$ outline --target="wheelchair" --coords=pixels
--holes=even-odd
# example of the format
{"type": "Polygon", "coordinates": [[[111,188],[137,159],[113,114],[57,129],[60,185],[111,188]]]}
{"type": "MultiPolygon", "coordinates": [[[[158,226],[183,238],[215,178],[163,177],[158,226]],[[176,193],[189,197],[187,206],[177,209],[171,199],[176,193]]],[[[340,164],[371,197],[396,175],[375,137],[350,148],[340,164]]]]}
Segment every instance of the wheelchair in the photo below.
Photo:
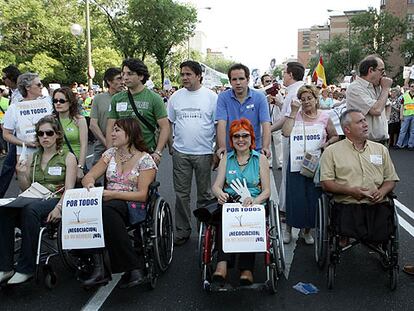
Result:
{"type": "Polygon", "coordinates": [[[202,288],[208,292],[235,291],[241,289],[266,290],[273,294],[277,292],[277,285],[279,280],[285,269],[285,259],[282,231],[279,217],[278,206],[271,200],[266,203],[268,211],[266,215],[267,249],[264,255],[264,261],[266,272],[266,279],[264,283],[255,283],[249,286],[234,287],[230,286],[221,287],[215,286],[212,282],[212,277],[217,259],[217,240],[218,236],[215,222],[200,222],[198,241],[198,259],[201,272],[202,288]]]}
{"type": "Polygon", "coordinates": [[[334,224],[333,202],[333,196],[324,192],[319,200],[316,215],[315,242],[314,251],[315,249],[315,260],[319,268],[323,269],[327,263],[328,267],[327,276],[327,283],[328,289],[333,289],[336,273],[336,267],[340,262],[341,254],[347,251],[357,244],[362,244],[372,251],[378,254],[383,268],[389,275],[389,287],[392,291],[397,289],[399,268],[398,262],[399,250],[399,226],[397,210],[395,207],[393,199],[395,198],[394,194],[388,194],[389,203],[392,210],[393,231],[389,236],[388,240],[380,242],[376,241],[364,240],[357,238],[346,245],[340,246],[340,238],[345,236],[339,232],[334,224]]]}
{"type": "MultiPolygon", "coordinates": [[[[149,191],[148,200],[146,204],[147,212],[146,219],[141,223],[128,227],[128,233],[131,239],[131,242],[138,256],[142,256],[146,273],[145,282],[153,290],[156,286],[158,277],[167,270],[172,261],[173,255],[173,227],[171,210],[168,203],[159,195],[158,190],[160,183],[155,181],[149,185],[149,191]]],[[[87,255],[78,250],[63,250],[62,247],[61,227],[58,231],[58,245],[59,251],[62,261],[66,267],[76,275],[79,280],[93,272],[94,264],[91,254],[87,255]]]]}

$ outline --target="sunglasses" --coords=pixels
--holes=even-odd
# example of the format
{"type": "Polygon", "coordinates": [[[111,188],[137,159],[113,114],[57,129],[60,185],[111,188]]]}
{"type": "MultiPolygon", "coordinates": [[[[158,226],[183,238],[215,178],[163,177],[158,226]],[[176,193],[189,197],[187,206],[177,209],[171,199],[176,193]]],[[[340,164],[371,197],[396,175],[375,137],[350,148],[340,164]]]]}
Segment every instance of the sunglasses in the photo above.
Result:
{"type": "Polygon", "coordinates": [[[271,83],[273,81],[271,80],[267,80],[263,82],[267,83],[271,83]]]}
{"type": "Polygon", "coordinates": [[[38,137],[43,137],[46,133],[46,136],[51,137],[56,133],[53,130],[43,131],[40,130],[36,132],[36,133],[38,137]]]}
{"type": "Polygon", "coordinates": [[[58,103],[63,104],[67,102],[67,100],[61,99],[53,99],[53,103],[55,104],[58,103]]]}
{"type": "Polygon", "coordinates": [[[243,134],[234,134],[233,137],[234,139],[238,139],[242,138],[245,139],[251,136],[249,135],[251,134],[245,133],[243,134]]]}

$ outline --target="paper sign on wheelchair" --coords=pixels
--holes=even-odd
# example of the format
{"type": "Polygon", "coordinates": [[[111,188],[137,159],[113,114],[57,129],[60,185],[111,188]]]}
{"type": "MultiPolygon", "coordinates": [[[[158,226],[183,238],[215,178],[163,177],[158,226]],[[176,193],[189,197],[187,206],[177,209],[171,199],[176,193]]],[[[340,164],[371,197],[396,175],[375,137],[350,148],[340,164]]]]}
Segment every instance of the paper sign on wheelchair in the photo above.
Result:
{"type": "Polygon", "coordinates": [[[95,188],[91,188],[88,192],[87,188],[66,190],[62,207],[62,249],[77,249],[100,248],[105,247],[102,216],[102,201],[103,187],[99,187],[95,188]]]}
{"type": "Polygon", "coordinates": [[[223,251],[226,253],[261,252],[266,252],[267,247],[266,236],[265,209],[263,205],[255,205],[248,207],[244,207],[239,203],[227,203],[223,205],[222,214],[222,237],[223,251]]]}

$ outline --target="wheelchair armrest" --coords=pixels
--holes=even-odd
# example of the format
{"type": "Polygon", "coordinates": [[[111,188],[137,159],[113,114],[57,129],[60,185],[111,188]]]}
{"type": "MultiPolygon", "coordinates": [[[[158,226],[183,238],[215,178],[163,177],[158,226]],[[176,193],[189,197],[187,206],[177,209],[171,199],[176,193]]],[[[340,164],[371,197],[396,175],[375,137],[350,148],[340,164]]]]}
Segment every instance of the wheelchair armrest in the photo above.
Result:
{"type": "Polygon", "coordinates": [[[385,196],[388,197],[390,199],[396,199],[397,197],[397,195],[392,191],[390,192],[385,196]]]}
{"type": "Polygon", "coordinates": [[[149,190],[150,192],[156,190],[157,190],[160,185],[160,182],[158,181],[153,181],[149,186],[149,190]]]}

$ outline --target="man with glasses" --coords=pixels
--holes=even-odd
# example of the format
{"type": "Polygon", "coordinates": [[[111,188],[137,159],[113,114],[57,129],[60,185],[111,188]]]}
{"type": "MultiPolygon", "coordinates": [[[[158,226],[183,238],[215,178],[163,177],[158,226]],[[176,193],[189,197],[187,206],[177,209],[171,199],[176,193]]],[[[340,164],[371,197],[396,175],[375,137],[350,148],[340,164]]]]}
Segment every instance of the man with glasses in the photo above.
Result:
{"type": "Polygon", "coordinates": [[[223,92],[218,96],[216,116],[217,124],[217,135],[218,149],[216,153],[220,158],[226,149],[230,152],[229,135],[229,127],[232,121],[246,118],[252,123],[254,130],[256,142],[256,150],[258,150],[268,157],[270,157],[270,116],[269,109],[266,98],[262,92],[249,88],[250,71],[248,67],[242,64],[235,64],[228,70],[228,77],[232,88],[223,92]]]}
{"type": "Polygon", "coordinates": [[[90,115],[90,129],[94,135],[97,139],[94,145],[94,165],[101,158],[102,154],[106,149],[106,138],[105,138],[107,123],[108,116],[107,116],[112,97],[115,94],[124,90],[124,87],[121,75],[121,70],[118,68],[108,68],[104,74],[104,81],[107,92],[102,93],[95,96],[92,103],[92,107],[90,115]]]}
{"type": "Polygon", "coordinates": [[[391,105],[388,101],[388,96],[392,83],[392,79],[386,77],[384,63],[381,58],[375,55],[369,55],[360,62],[359,69],[360,75],[350,84],[346,92],[347,104],[347,109],[359,109],[363,113],[367,120],[368,124],[369,134],[368,139],[377,142],[387,145],[389,136],[388,133],[388,124],[386,114],[389,114],[391,105]]]}
{"type": "Polygon", "coordinates": [[[168,117],[171,125],[174,129],[173,150],[172,154],[173,166],[173,177],[174,189],[176,194],[175,217],[176,234],[174,243],[178,246],[187,242],[191,234],[191,219],[190,198],[193,172],[195,176],[197,189],[197,207],[201,207],[213,198],[211,191],[211,165],[213,158],[213,146],[215,135],[215,116],[217,100],[217,94],[202,85],[202,66],[197,62],[189,60],[180,64],[180,74],[183,87],[174,93],[168,101],[168,117]]]}
{"type": "Polygon", "coordinates": [[[129,58],[123,61],[122,66],[122,76],[124,83],[128,90],[120,92],[113,96],[111,102],[108,117],[106,132],[106,144],[107,148],[112,147],[111,135],[112,129],[116,120],[124,118],[133,117],[138,119],[141,125],[142,134],[147,147],[150,151],[153,158],[158,166],[161,159],[163,149],[168,140],[170,131],[170,127],[164,102],[158,94],[148,89],[145,84],[150,76],[147,66],[141,60],[129,58]],[[157,126],[159,129],[158,141],[156,138],[157,126]]]}

